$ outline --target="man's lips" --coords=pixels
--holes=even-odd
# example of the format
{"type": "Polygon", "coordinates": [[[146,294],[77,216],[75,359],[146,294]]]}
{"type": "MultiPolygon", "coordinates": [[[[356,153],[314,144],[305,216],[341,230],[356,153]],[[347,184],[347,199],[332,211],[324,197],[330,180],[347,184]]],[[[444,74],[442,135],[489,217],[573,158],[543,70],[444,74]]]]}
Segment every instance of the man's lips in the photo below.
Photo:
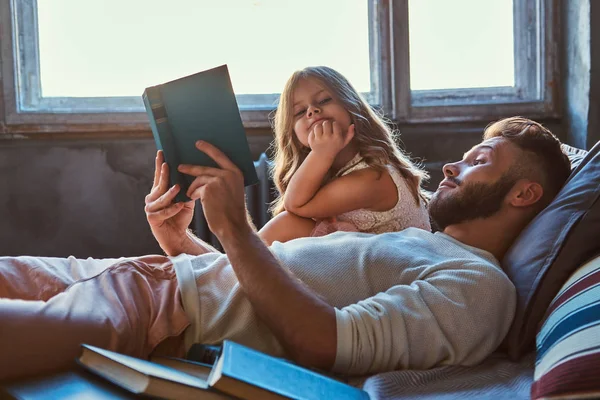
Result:
{"type": "Polygon", "coordinates": [[[438,188],[445,188],[443,187],[452,188],[456,188],[458,185],[455,183],[451,181],[445,179],[440,183],[438,188]]]}

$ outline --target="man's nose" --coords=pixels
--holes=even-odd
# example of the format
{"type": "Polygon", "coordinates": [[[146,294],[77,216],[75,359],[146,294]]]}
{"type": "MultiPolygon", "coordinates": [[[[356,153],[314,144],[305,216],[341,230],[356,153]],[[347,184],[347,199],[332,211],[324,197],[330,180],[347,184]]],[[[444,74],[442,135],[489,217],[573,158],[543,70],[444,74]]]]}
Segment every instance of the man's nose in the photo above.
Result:
{"type": "Polygon", "coordinates": [[[448,163],[443,166],[443,172],[445,177],[456,177],[458,174],[458,168],[455,163],[448,163]]]}
{"type": "Polygon", "coordinates": [[[319,107],[310,105],[307,110],[307,114],[309,118],[315,115],[315,114],[319,114],[321,111],[319,107]]]}

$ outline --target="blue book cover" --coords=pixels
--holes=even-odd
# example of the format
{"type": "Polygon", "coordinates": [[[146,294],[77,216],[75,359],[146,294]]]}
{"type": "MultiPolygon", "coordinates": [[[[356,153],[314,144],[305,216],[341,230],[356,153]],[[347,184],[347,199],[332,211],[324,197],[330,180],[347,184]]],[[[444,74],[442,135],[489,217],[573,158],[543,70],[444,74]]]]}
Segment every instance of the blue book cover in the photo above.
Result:
{"type": "Polygon", "coordinates": [[[170,185],[179,184],[182,188],[175,201],[189,201],[186,192],[194,178],[176,171],[179,164],[189,164],[205,166],[218,167],[214,161],[195,147],[196,141],[203,140],[212,144],[224,152],[243,173],[245,186],[256,184],[258,179],[234,93],[227,66],[221,66],[145,89],[142,97],[156,144],[163,152],[170,171],[170,185]]]}
{"type": "Polygon", "coordinates": [[[351,400],[355,399],[368,400],[370,396],[365,391],[313,370],[305,368],[281,358],[274,357],[252,349],[231,341],[224,340],[222,350],[215,364],[208,379],[208,384],[220,391],[244,399],[282,399],[286,398],[302,400],[335,399],[342,399],[351,400]]]}

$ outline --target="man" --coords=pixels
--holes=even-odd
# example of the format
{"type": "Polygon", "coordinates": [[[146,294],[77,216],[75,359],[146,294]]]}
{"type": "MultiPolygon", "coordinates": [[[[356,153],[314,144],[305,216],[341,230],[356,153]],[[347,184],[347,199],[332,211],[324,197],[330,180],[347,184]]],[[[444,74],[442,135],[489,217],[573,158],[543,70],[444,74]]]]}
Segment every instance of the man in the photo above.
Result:
{"type": "Polygon", "coordinates": [[[277,355],[284,355],[306,365],[347,374],[367,374],[402,368],[424,369],[443,364],[471,365],[480,362],[498,346],[509,328],[514,312],[516,292],[497,262],[526,224],[553,199],[569,174],[570,167],[557,139],[546,129],[532,120],[516,117],[499,121],[486,128],[483,142],[466,153],[461,161],[443,166],[445,178],[431,200],[430,213],[441,231],[434,234],[413,227],[401,232],[378,235],[338,232],[323,238],[305,238],[266,247],[246,219],[242,173],[218,150],[205,142],[197,146],[216,161],[222,169],[182,165],[179,170],[197,177],[188,194],[200,199],[210,228],[224,246],[225,256],[181,229],[185,205],[170,204],[177,189],[168,189],[158,169],[153,190],[147,199],[146,211],[154,233],[168,255],[182,254],[173,258],[152,256],[114,261],[13,258],[0,259],[0,379],[65,367],[79,354],[78,344],[83,342],[142,357],[152,353],[179,355],[193,342],[215,343],[228,338],[277,355]]]}

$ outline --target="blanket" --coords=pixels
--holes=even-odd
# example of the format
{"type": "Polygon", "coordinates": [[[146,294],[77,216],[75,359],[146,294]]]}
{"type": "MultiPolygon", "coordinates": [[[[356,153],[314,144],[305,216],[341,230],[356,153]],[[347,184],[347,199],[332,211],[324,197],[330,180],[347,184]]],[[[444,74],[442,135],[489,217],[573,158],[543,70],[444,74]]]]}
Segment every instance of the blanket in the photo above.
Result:
{"type": "Polygon", "coordinates": [[[451,366],[445,366],[423,371],[414,370],[396,371],[377,374],[371,377],[353,380],[352,384],[360,386],[369,393],[372,400],[400,399],[405,400],[447,400],[470,399],[518,400],[530,398],[530,387],[532,383],[535,357],[533,352],[518,362],[512,362],[504,355],[496,353],[489,357],[482,363],[474,367],[451,366]]]}

